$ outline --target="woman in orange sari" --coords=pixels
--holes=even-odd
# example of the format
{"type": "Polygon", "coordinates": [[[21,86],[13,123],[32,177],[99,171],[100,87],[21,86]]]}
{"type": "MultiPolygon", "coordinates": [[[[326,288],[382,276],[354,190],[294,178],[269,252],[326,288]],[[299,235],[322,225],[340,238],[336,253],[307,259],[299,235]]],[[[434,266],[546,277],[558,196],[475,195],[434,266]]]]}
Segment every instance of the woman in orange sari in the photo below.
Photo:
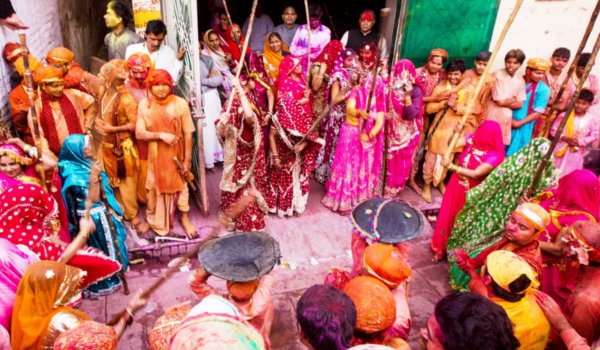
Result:
{"type": "Polygon", "coordinates": [[[285,57],[289,55],[289,49],[286,44],[282,39],[280,35],[276,31],[268,34],[265,41],[264,48],[262,55],[262,59],[264,67],[269,77],[273,81],[277,81],[279,74],[279,66],[281,62],[285,57]]]}

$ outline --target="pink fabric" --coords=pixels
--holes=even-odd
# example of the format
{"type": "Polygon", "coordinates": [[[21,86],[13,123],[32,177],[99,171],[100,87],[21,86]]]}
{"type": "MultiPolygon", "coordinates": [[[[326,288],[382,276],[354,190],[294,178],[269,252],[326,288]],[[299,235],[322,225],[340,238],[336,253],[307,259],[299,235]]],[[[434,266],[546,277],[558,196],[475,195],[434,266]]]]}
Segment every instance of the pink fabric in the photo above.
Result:
{"type": "Polygon", "coordinates": [[[16,296],[18,286],[25,271],[30,264],[39,260],[31,250],[23,246],[18,247],[6,239],[0,238],[0,296],[0,326],[9,329],[11,321],[13,306],[16,296]]]}
{"type": "Polygon", "coordinates": [[[597,221],[600,221],[600,182],[593,172],[582,169],[573,171],[560,179],[557,187],[550,190],[553,194],[553,197],[540,203],[545,208],[549,210],[555,210],[563,212],[572,211],[583,211],[588,213],[594,217],[597,221]]]}
{"type": "Polygon", "coordinates": [[[501,107],[496,104],[495,101],[499,101],[514,97],[519,101],[525,101],[526,99],[525,82],[522,76],[517,74],[511,77],[504,68],[493,73],[496,79],[492,89],[491,96],[492,98],[488,101],[487,110],[488,115],[487,119],[496,121],[500,124],[502,131],[504,143],[506,145],[510,145],[512,125],[511,125],[513,110],[506,107],[501,107]]]}
{"type": "MultiPolygon", "coordinates": [[[[451,178],[444,195],[432,238],[430,243],[431,249],[436,255],[438,259],[442,259],[446,254],[446,245],[452,231],[456,217],[465,204],[467,191],[481,183],[486,178],[474,179],[467,179],[459,177],[455,172],[451,178]]],[[[499,124],[494,121],[488,120],[483,122],[471,139],[468,142],[461,154],[460,161],[461,166],[474,170],[482,164],[486,163],[494,167],[496,167],[502,163],[504,159],[504,146],[502,142],[502,135],[499,124]]]]}
{"type": "Polygon", "coordinates": [[[560,333],[561,338],[567,347],[568,350],[587,350],[591,349],[584,338],[579,335],[574,329],[570,328],[560,333]]]}
{"type": "MultiPolygon", "coordinates": [[[[595,116],[589,112],[582,116],[574,116],[574,135],[572,135],[578,139],[579,146],[577,150],[573,150],[569,149],[562,157],[558,157],[554,156],[554,162],[556,167],[559,171],[561,176],[568,174],[572,171],[578,169],[582,169],[584,160],[586,146],[590,145],[599,138],[599,131],[595,121],[594,120],[600,117],[597,115],[595,116]]],[[[564,117],[564,112],[556,120],[553,124],[551,131],[552,136],[556,134],[559,125],[564,117]]],[[[560,140],[557,144],[555,151],[555,153],[563,148],[568,146],[566,142],[560,140]]],[[[566,127],[562,135],[566,137],[566,127]]]]}
{"type": "Polygon", "coordinates": [[[576,283],[576,288],[567,302],[566,308],[567,310],[566,315],[576,332],[587,340],[590,344],[599,338],[600,334],[600,297],[600,267],[594,267],[588,266],[583,268],[576,283]]]}
{"type": "Polygon", "coordinates": [[[442,69],[436,75],[431,75],[426,68],[426,66],[423,66],[416,69],[417,78],[415,83],[420,86],[423,90],[423,94],[426,98],[432,94],[434,88],[441,82],[445,80],[447,75],[446,71],[442,69]]]}

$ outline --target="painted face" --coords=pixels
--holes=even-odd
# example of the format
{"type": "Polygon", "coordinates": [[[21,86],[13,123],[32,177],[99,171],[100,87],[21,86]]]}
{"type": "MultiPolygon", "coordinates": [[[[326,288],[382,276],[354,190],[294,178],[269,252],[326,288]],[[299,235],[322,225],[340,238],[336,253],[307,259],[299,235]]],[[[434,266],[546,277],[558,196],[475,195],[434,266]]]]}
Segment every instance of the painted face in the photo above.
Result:
{"type": "Polygon", "coordinates": [[[437,73],[442,69],[443,65],[443,61],[442,57],[438,56],[433,56],[428,62],[427,66],[427,70],[432,74],[436,74],[437,73]]]}
{"type": "Polygon", "coordinates": [[[134,79],[140,84],[144,84],[143,83],[146,79],[148,77],[149,71],[144,69],[140,70],[141,69],[130,69],[130,76],[134,79]]]}
{"type": "Polygon", "coordinates": [[[529,68],[527,70],[527,74],[530,80],[534,82],[538,82],[541,80],[542,80],[545,75],[545,71],[540,70],[536,70],[529,68]]]}
{"type": "Polygon", "coordinates": [[[437,333],[441,332],[440,327],[436,319],[433,313],[428,320],[426,326],[420,329],[419,333],[420,339],[420,350],[443,350],[444,348],[442,342],[438,338],[437,333]],[[435,331],[438,330],[438,332],[435,331]]]}
{"type": "Polygon", "coordinates": [[[270,49],[277,53],[281,52],[281,46],[282,48],[281,41],[276,35],[271,35],[269,39],[269,45],[270,49]]]}
{"type": "Polygon", "coordinates": [[[155,34],[149,33],[151,34],[146,34],[146,45],[150,53],[154,52],[159,50],[165,38],[165,35],[161,33],[162,34],[155,34]]]}
{"type": "Polygon", "coordinates": [[[525,219],[520,215],[513,212],[510,216],[508,221],[506,224],[504,237],[508,239],[511,242],[517,245],[525,245],[529,242],[536,232],[535,228],[525,219]]]}
{"type": "Polygon", "coordinates": [[[359,55],[360,61],[365,62],[366,62],[372,59],[373,55],[373,51],[372,50],[362,49],[359,51],[359,55]]]}
{"type": "Polygon", "coordinates": [[[207,44],[211,50],[215,51],[219,49],[220,40],[218,35],[215,33],[211,33],[208,37],[208,42],[207,44]]]}
{"type": "Polygon", "coordinates": [[[310,27],[313,31],[314,30],[318,29],[321,24],[320,20],[320,16],[318,17],[310,17],[309,24],[310,22],[310,27]]]}
{"type": "Polygon", "coordinates": [[[517,70],[521,67],[522,63],[521,63],[515,58],[508,58],[505,62],[505,68],[508,74],[512,76],[513,75],[515,74],[517,70]]]}
{"type": "Polygon", "coordinates": [[[362,16],[359,20],[359,27],[361,31],[361,32],[366,33],[372,30],[373,27],[375,23],[375,21],[374,19],[370,19],[370,15],[368,16],[362,16]]]}
{"type": "Polygon", "coordinates": [[[12,178],[14,178],[22,174],[22,168],[20,164],[19,164],[13,160],[8,156],[1,156],[0,159],[0,172],[12,178]]]}
{"type": "Polygon", "coordinates": [[[288,9],[287,7],[282,15],[282,18],[283,22],[287,25],[291,25],[295,23],[297,19],[297,15],[295,9],[288,7],[288,9]]]}
{"type": "Polygon", "coordinates": [[[585,114],[588,110],[591,105],[591,103],[582,99],[577,99],[575,102],[574,109],[576,114],[581,115],[585,114]]]}
{"type": "Polygon", "coordinates": [[[238,25],[234,25],[232,28],[232,33],[234,37],[234,40],[239,40],[241,38],[242,32],[239,26],[238,25]]]}
{"type": "Polygon", "coordinates": [[[113,9],[109,8],[108,7],[104,16],[105,23],[107,28],[112,29],[117,28],[122,21],[122,18],[117,16],[113,9]]]}
{"type": "Polygon", "coordinates": [[[560,71],[561,71],[565,68],[569,61],[569,59],[564,57],[558,57],[552,56],[550,60],[551,64],[553,69],[560,71]]]}
{"type": "Polygon", "coordinates": [[[54,81],[56,82],[45,83],[43,86],[44,91],[51,96],[55,98],[60,98],[63,94],[64,86],[64,82],[62,81],[54,81]]]}
{"type": "Polygon", "coordinates": [[[153,95],[159,100],[162,100],[168,97],[169,94],[171,89],[169,85],[165,84],[160,84],[158,85],[152,86],[151,90],[153,95]]]}
{"type": "Polygon", "coordinates": [[[226,14],[220,14],[219,17],[219,26],[221,30],[226,31],[226,30],[228,26],[228,19],[226,14]]]}
{"type": "Polygon", "coordinates": [[[451,85],[458,85],[462,76],[462,73],[459,71],[453,71],[448,73],[448,81],[449,81],[451,85]]]}
{"type": "Polygon", "coordinates": [[[488,63],[488,61],[475,60],[475,71],[477,75],[482,75],[488,63]]]}
{"type": "Polygon", "coordinates": [[[358,65],[357,59],[355,55],[353,55],[345,58],[343,63],[343,67],[347,69],[356,69],[358,65]]]}

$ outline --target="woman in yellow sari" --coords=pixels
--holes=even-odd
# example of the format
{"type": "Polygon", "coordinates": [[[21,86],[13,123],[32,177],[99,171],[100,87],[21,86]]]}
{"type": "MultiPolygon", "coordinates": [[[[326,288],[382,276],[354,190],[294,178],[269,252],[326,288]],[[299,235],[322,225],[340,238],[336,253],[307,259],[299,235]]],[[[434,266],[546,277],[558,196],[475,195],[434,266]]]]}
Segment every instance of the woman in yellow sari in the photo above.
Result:
{"type": "Polygon", "coordinates": [[[279,73],[279,67],[280,63],[285,56],[289,55],[289,50],[286,44],[278,33],[274,32],[270,32],[266,37],[264,46],[264,50],[262,54],[262,59],[264,67],[271,81],[277,81],[279,73]]]}

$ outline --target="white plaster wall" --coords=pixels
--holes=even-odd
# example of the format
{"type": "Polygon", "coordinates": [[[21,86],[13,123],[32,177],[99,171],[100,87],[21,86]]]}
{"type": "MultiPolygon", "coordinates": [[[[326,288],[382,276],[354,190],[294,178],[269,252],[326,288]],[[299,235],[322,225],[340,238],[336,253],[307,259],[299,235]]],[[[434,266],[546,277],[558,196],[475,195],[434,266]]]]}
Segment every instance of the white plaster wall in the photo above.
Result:
{"type": "MultiPolygon", "coordinates": [[[[46,54],[51,48],[58,46],[62,46],[62,38],[59,20],[57,0],[12,0],[13,6],[18,15],[30,28],[26,31],[29,48],[32,54],[42,62],[46,54]]],[[[2,116],[5,120],[9,119],[7,98],[10,91],[9,77],[11,72],[9,67],[3,59],[0,59],[0,108],[2,116]]],[[[4,27],[0,27],[0,50],[2,50],[6,42],[10,41],[14,41],[18,42],[17,32],[12,31],[4,27]]]]}
{"type": "MultiPolygon", "coordinates": [[[[514,48],[519,48],[524,51],[528,59],[532,57],[549,58],[556,47],[566,47],[570,49],[573,57],[579,45],[597,0],[524,0],[520,10],[507,35],[501,47],[499,54],[492,67],[493,70],[503,67],[503,58],[507,51],[514,48]]],[[[490,46],[490,51],[496,42],[517,1],[513,0],[500,0],[499,10],[490,46]]],[[[598,20],[583,52],[590,52],[600,30],[600,22],[598,20]]],[[[592,72],[600,76],[600,59],[597,59],[592,72]]]]}

